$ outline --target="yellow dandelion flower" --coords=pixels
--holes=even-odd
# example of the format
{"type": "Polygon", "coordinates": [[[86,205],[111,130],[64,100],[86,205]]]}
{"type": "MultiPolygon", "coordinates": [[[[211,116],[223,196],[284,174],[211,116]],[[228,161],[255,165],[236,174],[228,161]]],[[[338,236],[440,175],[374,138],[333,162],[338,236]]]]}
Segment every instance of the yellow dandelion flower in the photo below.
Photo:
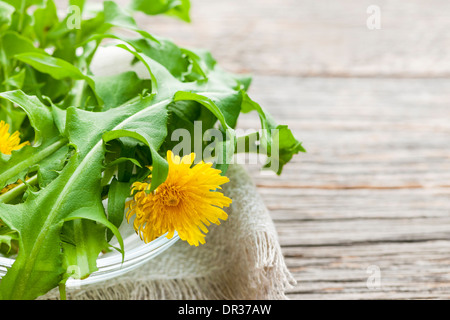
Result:
{"type": "Polygon", "coordinates": [[[195,153],[181,158],[168,151],[167,156],[169,171],[166,181],[149,194],[151,184],[144,182],[135,182],[132,187],[133,200],[129,201],[127,216],[128,221],[135,215],[134,228],[141,238],[147,243],[168,232],[167,238],[172,238],[176,230],[181,239],[195,246],[205,243],[205,234],[209,232],[206,227],[211,223],[220,224],[219,219],[226,220],[228,216],[221,208],[230,206],[232,200],[216,190],[221,189],[220,185],[229,182],[228,178],[220,175],[221,171],[212,167],[212,163],[201,162],[192,166],[195,157],[195,153]]]}
{"type": "Polygon", "coordinates": [[[13,151],[18,150],[25,146],[29,144],[29,142],[26,142],[20,143],[20,139],[19,137],[20,133],[17,131],[11,135],[9,132],[9,124],[5,123],[2,119],[2,121],[0,121],[0,153],[2,153],[6,155],[10,155],[13,151]]]}

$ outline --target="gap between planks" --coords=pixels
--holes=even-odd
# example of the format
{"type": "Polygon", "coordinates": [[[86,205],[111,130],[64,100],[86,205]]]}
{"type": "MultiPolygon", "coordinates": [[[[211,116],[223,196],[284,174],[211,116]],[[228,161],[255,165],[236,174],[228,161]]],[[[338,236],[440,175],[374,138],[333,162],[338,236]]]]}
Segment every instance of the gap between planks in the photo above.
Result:
{"type": "Polygon", "coordinates": [[[353,190],[362,189],[385,190],[410,189],[419,189],[442,188],[450,188],[450,185],[439,185],[432,187],[421,185],[413,185],[391,186],[373,186],[365,185],[349,186],[327,185],[275,185],[255,184],[259,188],[282,189],[311,189],[334,190],[353,190]]]}

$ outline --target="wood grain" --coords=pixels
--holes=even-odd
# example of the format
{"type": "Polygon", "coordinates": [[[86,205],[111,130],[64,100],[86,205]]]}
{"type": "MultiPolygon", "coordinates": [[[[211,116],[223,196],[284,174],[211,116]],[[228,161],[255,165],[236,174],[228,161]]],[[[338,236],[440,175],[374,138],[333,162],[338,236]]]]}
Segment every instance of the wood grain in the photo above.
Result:
{"type": "MultiPolygon", "coordinates": [[[[450,77],[450,2],[446,0],[410,1],[380,0],[351,0],[329,1],[303,0],[192,0],[192,23],[188,24],[166,17],[150,17],[138,13],[135,18],[140,26],[150,32],[173,39],[177,44],[190,47],[200,47],[210,50],[224,67],[235,72],[246,72],[254,74],[295,76],[336,77],[373,77],[386,76],[399,78],[410,77],[450,77]],[[368,30],[367,21],[370,15],[366,11],[371,4],[380,7],[381,30],[368,30]]],[[[99,5],[104,0],[88,0],[88,5],[99,5]]],[[[131,0],[116,0],[124,9],[131,0]]],[[[57,4],[63,9],[67,4],[67,0],[56,0],[57,4]]]]}
{"type": "Polygon", "coordinates": [[[450,75],[450,36],[448,32],[450,25],[450,2],[443,0],[416,1],[372,0],[350,0],[330,1],[300,0],[192,0],[192,23],[188,25],[177,21],[170,22],[164,17],[150,18],[138,14],[138,22],[149,31],[169,37],[182,45],[208,48],[226,68],[236,72],[249,72],[253,74],[303,76],[347,76],[369,77],[378,76],[411,77],[446,77],[450,75]],[[368,30],[366,21],[369,17],[366,9],[372,4],[380,7],[381,30],[368,30]]]}
{"type": "MultiPolygon", "coordinates": [[[[450,38],[447,31],[450,24],[450,2],[434,0],[426,3],[418,0],[409,2],[377,1],[381,9],[382,30],[368,30],[366,26],[366,9],[373,1],[346,0],[337,2],[298,0],[233,0],[227,1],[193,0],[193,23],[189,25],[159,17],[149,20],[141,15],[137,20],[148,30],[171,38],[180,45],[209,48],[222,66],[232,71],[253,73],[255,77],[251,90],[251,96],[272,113],[279,122],[289,124],[309,152],[298,156],[285,167],[281,177],[262,175],[254,164],[247,166],[274,219],[287,264],[299,283],[287,295],[292,299],[441,299],[450,297],[450,146],[450,94],[450,38]],[[374,290],[369,289],[367,267],[377,265],[381,273],[381,288],[374,290]]],[[[239,129],[258,129],[260,123],[253,113],[240,119],[239,129]]]]}
{"type": "MultiPolygon", "coordinates": [[[[413,1],[367,0],[316,1],[312,0],[192,0],[192,24],[187,24],[165,17],[147,17],[138,13],[137,21],[147,31],[171,38],[178,44],[189,47],[202,47],[210,50],[222,66],[231,71],[256,75],[250,94],[281,123],[287,123],[303,143],[309,153],[296,156],[279,177],[261,174],[256,165],[246,165],[274,218],[287,265],[299,283],[287,293],[290,299],[450,299],[450,32],[450,2],[446,0],[413,1]],[[381,8],[381,30],[370,30],[366,27],[367,7],[374,4],[381,8]],[[381,288],[369,290],[367,267],[377,265],[381,273],[381,288]]],[[[239,124],[240,129],[259,129],[259,122],[255,114],[244,115],[239,124]]]]}
{"type": "MultiPolygon", "coordinates": [[[[297,156],[286,166],[282,175],[278,177],[262,175],[256,165],[247,165],[275,222],[287,264],[299,283],[289,293],[290,299],[444,299],[450,297],[450,182],[450,126],[448,106],[450,102],[448,92],[450,81],[445,79],[335,78],[305,78],[256,76],[251,95],[275,115],[278,120],[291,126],[300,140],[304,141],[308,153],[297,156]],[[379,266],[381,273],[381,287],[373,291],[367,287],[368,266],[379,266]]],[[[239,126],[248,129],[258,127],[258,121],[250,114],[241,119],[239,126]]]]}
{"type": "MultiPolygon", "coordinates": [[[[448,146],[450,134],[450,114],[448,109],[450,84],[450,80],[440,79],[381,79],[264,77],[256,77],[251,88],[252,97],[273,113],[280,122],[288,124],[303,143],[308,153],[295,158],[285,168],[282,176],[272,181],[269,185],[278,187],[363,188],[415,188],[450,187],[450,147],[448,146]]],[[[253,113],[243,116],[239,124],[242,129],[257,129],[260,121],[253,113]]],[[[256,175],[256,183],[263,186],[268,185],[264,176],[256,175]]]]}

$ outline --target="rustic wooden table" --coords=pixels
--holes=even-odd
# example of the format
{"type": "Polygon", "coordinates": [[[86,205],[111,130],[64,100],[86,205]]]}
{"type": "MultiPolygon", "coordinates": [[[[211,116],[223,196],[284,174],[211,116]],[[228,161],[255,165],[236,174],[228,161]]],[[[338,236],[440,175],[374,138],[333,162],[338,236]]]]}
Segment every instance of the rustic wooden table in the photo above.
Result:
{"type": "MultiPolygon", "coordinates": [[[[309,152],[296,156],[280,177],[261,175],[254,165],[248,167],[273,217],[287,264],[299,283],[287,293],[290,299],[397,299],[450,298],[450,31],[450,2],[446,0],[412,1],[364,0],[317,1],[311,0],[192,0],[192,23],[188,25],[165,17],[149,18],[138,14],[138,22],[151,32],[171,38],[180,45],[210,49],[221,65],[230,71],[254,74],[251,96],[270,111],[279,122],[289,124],[309,152]],[[380,10],[380,29],[369,30],[366,23],[371,16],[366,9],[375,4],[380,10]]],[[[239,128],[259,128],[257,116],[248,115],[239,122],[239,128]]]]}
{"type": "MultiPolygon", "coordinates": [[[[309,152],[294,158],[280,177],[261,175],[254,165],[248,167],[273,217],[288,267],[299,283],[287,295],[292,299],[395,299],[450,298],[450,32],[450,2],[445,0],[415,1],[359,0],[322,1],[306,0],[193,0],[191,25],[163,18],[139,19],[154,33],[170,37],[181,45],[208,48],[226,69],[255,75],[250,94],[273,114],[280,122],[289,124],[309,152]],[[371,4],[380,7],[380,29],[369,30],[365,21],[372,15],[366,10],[371,4]],[[379,273],[381,282],[371,282],[379,273]]],[[[250,114],[239,123],[240,128],[258,128],[258,119],[250,114]]]]}

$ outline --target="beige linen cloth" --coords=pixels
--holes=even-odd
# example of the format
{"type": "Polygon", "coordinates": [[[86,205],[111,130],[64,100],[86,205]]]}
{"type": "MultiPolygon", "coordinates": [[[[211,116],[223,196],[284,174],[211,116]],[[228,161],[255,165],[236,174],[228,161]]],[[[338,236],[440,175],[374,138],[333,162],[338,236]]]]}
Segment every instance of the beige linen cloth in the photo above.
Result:
{"type": "MultiPolygon", "coordinates": [[[[277,233],[269,213],[246,170],[241,165],[231,165],[227,175],[231,179],[223,188],[224,193],[234,201],[226,211],[230,217],[219,226],[212,225],[206,237],[206,244],[195,247],[180,240],[171,247],[142,266],[128,273],[100,284],[84,286],[76,290],[68,289],[67,299],[125,300],[156,299],[216,300],[255,299],[267,300],[286,299],[285,291],[296,282],[286,267],[278,240],[277,233]]],[[[52,299],[59,297],[58,291],[54,290],[42,298],[52,299]]]]}
{"type": "MultiPolygon", "coordinates": [[[[80,290],[67,289],[67,299],[224,299],[284,299],[286,289],[293,285],[295,281],[286,267],[271,217],[246,170],[241,165],[231,165],[227,175],[231,181],[224,185],[224,193],[234,201],[226,211],[230,217],[219,226],[214,225],[209,227],[209,232],[206,237],[206,244],[196,247],[190,246],[185,242],[180,240],[171,247],[142,266],[126,274],[99,285],[82,286],[80,290]]],[[[131,66],[132,56],[124,50],[114,47],[101,48],[93,61],[92,70],[96,75],[107,76],[130,70],[134,71],[141,77],[149,77],[146,68],[138,64],[131,66]]],[[[42,298],[59,298],[58,290],[54,290],[42,298]]]]}

